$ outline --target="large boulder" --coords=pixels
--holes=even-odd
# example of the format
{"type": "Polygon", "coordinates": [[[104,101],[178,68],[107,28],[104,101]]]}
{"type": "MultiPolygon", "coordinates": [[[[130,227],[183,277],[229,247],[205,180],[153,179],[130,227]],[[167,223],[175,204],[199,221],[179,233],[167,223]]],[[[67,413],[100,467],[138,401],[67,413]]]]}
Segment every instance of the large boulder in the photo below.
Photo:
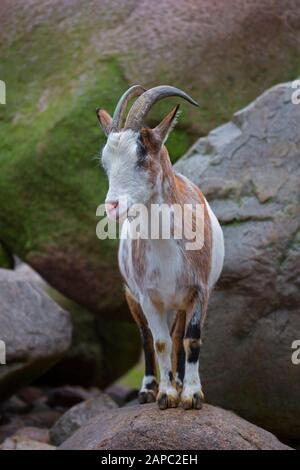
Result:
{"type": "Polygon", "coordinates": [[[70,346],[72,331],[69,314],[61,308],[35,283],[25,280],[13,271],[0,269],[0,339],[5,343],[6,355],[6,365],[0,365],[0,399],[11,394],[21,386],[41,375],[63,356],[70,346]]]}
{"type": "Polygon", "coordinates": [[[169,409],[162,412],[158,409],[157,404],[148,404],[127,407],[115,410],[104,411],[83,426],[61,445],[59,449],[68,450],[74,449],[79,450],[174,450],[283,450],[289,449],[270,433],[248,422],[231,412],[207,405],[201,410],[191,410],[187,412],[181,408],[175,409],[169,409]]]}
{"type": "Polygon", "coordinates": [[[61,444],[69,438],[76,431],[94,417],[106,410],[110,410],[118,408],[117,404],[106,394],[101,393],[99,396],[90,399],[78,404],[71,408],[59,418],[52,428],[50,434],[51,442],[57,446],[61,444]]]}
{"type": "Polygon", "coordinates": [[[244,109],[236,113],[231,121],[210,133],[207,138],[200,139],[186,156],[175,167],[200,186],[223,225],[225,240],[225,263],[221,280],[211,299],[204,335],[200,362],[204,387],[207,399],[214,404],[235,410],[240,415],[285,438],[300,439],[300,366],[292,363],[292,343],[300,337],[300,208],[299,204],[300,186],[300,136],[298,124],[300,120],[300,105],[293,104],[291,98],[294,91],[290,82],[273,87],[244,109]]]}
{"type": "Polygon", "coordinates": [[[21,450],[21,451],[28,450],[37,450],[39,451],[44,450],[48,451],[49,450],[54,450],[57,448],[48,444],[38,441],[33,440],[25,437],[19,436],[13,436],[9,438],[8,438],[0,445],[0,449],[1,451],[6,450],[14,450],[12,451],[21,450]]]}
{"type": "Polygon", "coordinates": [[[20,279],[38,284],[54,301],[70,314],[72,325],[72,342],[71,346],[61,360],[39,378],[38,383],[49,385],[61,385],[68,384],[81,385],[87,387],[94,386],[105,388],[128,371],[132,367],[136,364],[140,357],[141,351],[141,344],[139,332],[135,324],[121,319],[110,319],[103,318],[99,315],[95,315],[85,308],[64,296],[56,290],[52,288],[27,264],[17,261],[15,271],[20,279]]]}
{"type": "MultiPolygon", "coordinates": [[[[167,83],[182,87],[202,104],[199,109],[184,106],[180,120],[167,144],[174,161],[183,154],[195,139],[230,117],[234,110],[239,109],[273,83],[290,79],[299,67],[299,31],[300,3],[293,0],[232,0],[213,2],[209,0],[100,0],[90,0],[87,5],[80,0],[5,0],[0,2],[0,78],[7,83],[7,104],[1,108],[0,240],[4,241],[8,249],[30,263],[55,287],[69,297],[108,318],[128,318],[116,262],[116,242],[96,240],[96,207],[104,200],[107,184],[102,170],[97,170],[97,154],[105,139],[97,125],[94,109],[100,105],[112,112],[119,96],[131,83],[140,82],[147,87],[167,83]]],[[[150,120],[150,124],[171,106],[171,102],[164,102],[150,120]]]]}
{"type": "Polygon", "coordinates": [[[68,384],[81,385],[86,387],[95,386],[103,389],[122,376],[139,361],[141,353],[141,342],[138,329],[135,324],[124,319],[107,318],[92,313],[87,309],[64,297],[50,288],[50,295],[66,310],[70,313],[73,328],[72,343],[64,357],[39,379],[39,384],[56,385],[68,384]]]}

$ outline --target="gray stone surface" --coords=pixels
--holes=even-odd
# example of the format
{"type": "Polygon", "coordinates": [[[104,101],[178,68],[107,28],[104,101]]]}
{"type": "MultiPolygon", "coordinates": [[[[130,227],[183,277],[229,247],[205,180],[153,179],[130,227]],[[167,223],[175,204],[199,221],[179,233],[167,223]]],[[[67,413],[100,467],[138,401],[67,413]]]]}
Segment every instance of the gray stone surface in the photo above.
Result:
{"type": "Polygon", "coordinates": [[[224,269],[220,282],[211,299],[204,335],[200,362],[205,393],[209,402],[227,408],[233,409],[240,415],[284,437],[300,439],[300,366],[291,364],[292,342],[300,337],[300,208],[299,204],[300,184],[300,105],[292,104],[291,97],[294,90],[289,82],[271,88],[244,109],[235,114],[231,122],[211,132],[207,138],[201,138],[184,158],[175,165],[177,169],[198,184],[206,196],[223,226],[226,252],[224,269]]]}
{"type": "Polygon", "coordinates": [[[25,437],[15,436],[8,438],[0,445],[0,450],[14,450],[12,451],[20,450],[24,451],[25,450],[56,450],[56,448],[55,447],[43,442],[37,441],[32,440],[25,437]]]}
{"type": "Polygon", "coordinates": [[[118,408],[116,404],[108,395],[101,393],[98,397],[87,400],[71,408],[56,422],[51,430],[50,435],[51,443],[57,446],[61,444],[71,436],[78,429],[87,423],[92,418],[107,410],[118,408]]]}
{"type": "Polygon", "coordinates": [[[72,330],[69,314],[62,309],[34,282],[27,280],[10,270],[0,269],[0,339],[6,343],[6,365],[0,365],[0,398],[3,398],[15,392],[21,386],[29,382],[41,374],[64,355],[70,346],[72,330]]]}
{"type": "Polygon", "coordinates": [[[156,404],[149,404],[126,407],[116,410],[106,411],[94,418],[87,424],[74,433],[59,449],[94,450],[100,449],[111,450],[136,450],[140,449],[147,450],[270,450],[285,450],[289,449],[270,433],[250,423],[230,412],[205,404],[202,410],[192,410],[186,411],[181,408],[160,411],[156,404]]]}

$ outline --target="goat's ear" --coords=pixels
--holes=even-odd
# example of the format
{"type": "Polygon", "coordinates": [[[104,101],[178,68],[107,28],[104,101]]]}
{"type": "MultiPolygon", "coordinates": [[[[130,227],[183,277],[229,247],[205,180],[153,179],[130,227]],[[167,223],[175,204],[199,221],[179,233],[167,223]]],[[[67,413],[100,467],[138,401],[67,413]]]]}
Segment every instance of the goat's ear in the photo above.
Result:
{"type": "Polygon", "coordinates": [[[109,115],[110,114],[103,109],[99,108],[96,110],[96,114],[102,128],[106,136],[110,133],[112,122],[112,117],[109,115]]]}
{"type": "Polygon", "coordinates": [[[176,123],[179,112],[179,104],[172,109],[166,117],[162,120],[160,124],[153,129],[153,131],[158,138],[162,145],[165,143],[170,133],[174,127],[176,123]]]}

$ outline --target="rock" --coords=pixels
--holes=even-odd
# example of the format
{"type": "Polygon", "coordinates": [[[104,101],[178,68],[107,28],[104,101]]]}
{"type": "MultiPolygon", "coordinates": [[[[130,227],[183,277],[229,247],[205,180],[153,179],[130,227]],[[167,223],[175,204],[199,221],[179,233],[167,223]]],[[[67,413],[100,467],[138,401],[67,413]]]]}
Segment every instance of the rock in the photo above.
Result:
{"type": "Polygon", "coordinates": [[[44,441],[47,430],[52,427],[62,414],[62,411],[55,409],[51,409],[42,403],[36,402],[29,411],[8,409],[6,406],[2,406],[0,412],[1,419],[0,424],[0,443],[4,441],[5,439],[14,435],[18,435],[25,433],[27,437],[36,441],[40,440],[44,441]]]}
{"type": "MultiPolygon", "coordinates": [[[[239,109],[272,84],[284,80],[296,74],[299,67],[299,32],[300,4],[292,0],[263,0],[252,2],[233,0],[213,2],[209,0],[113,0],[90,0],[87,8],[75,0],[62,1],[13,0],[1,2],[0,61],[4,58],[5,64],[1,71],[1,79],[9,83],[10,105],[1,108],[2,147],[0,194],[0,238],[12,252],[18,253],[52,285],[69,297],[109,320],[119,318],[128,321],[129,315],[124,300],[121,279],[117,268],[116,241],[97,241],[95,237],[96,207],[104,201],[107,185],[103,171],[96,168],[95,158],[104,142],[93,111],[98,105],[112,112],[121,93],[132,83],[140,82],[145,86],[155,86],[163,81],[183,88],[202,104],[199,109],[184,106],[180,120],[167,144],[175,162],[197,138],[228,119],[234,110],[239,109]],[[28,124],[33,131],[28,138],[28,124]],[[43,32],[37,25],[43,23],[43,32]],[[20,195],[16,204],[16,193],[20,195]]],[[[152,125],[172,104],[164,102],[149,121],[152,125]]]]}
{"type": "MultiPolygon", "coordinates": [[[[15,271],[18,275],[18,277],[23,279],[27,281],[31,281],[43,288],[46,291],[51,289],[50,287],[40,275],[33,269],[27,264],[18,260],[15,266],[15,271]]],[[[51,295],[51,293],[48,294],[51,295]]]]}
{"type": "Polygon", "coordinates": [[[23,401],[29,405],[32,405],[37,402],[46,402],[47,400],[47,396],[45,392],[40,388],[35,386],[27,386],[18,391],[18,397],[22,399],[23,401]]]}
{"type": "Polygon", "coordinates": [[[105,393],[106,393],[120,406],[124,406],[126,403],[131,401],[137,398],[139,390],[135,389],[132,389],[123,385],[117,384],[115,383],[105,389],[105,393]]]}
{"type": "Polygon", "coordinates": [[[138,398],[134,398],[136,399],[133,399],[127,402],[124,406],[128,407],[129,406],[134,406],[139,405],[139,401],[138,398]]]}
{"type": "Polygon", "coordinates": [[[3,413],[12,414],[22,414],[27,412],[30,410],[31,406],[17,396],[12,396],[11,398],[0,404],[0,410],[1,416],[3,413]]]}
{"type": "MultiPolygon", "coordinates": [[[[58,411],[49,409],[48,411],[32,411],[28,413],[20,415],[7,415],[1,416],[0,434],[0,443],[6,439],[14,435],[18,434],[20,430],[26,429],[37,429],[41,430],[41,433],[45,433],[45,430],[51,428],[60,417],[62,413],[58,411]]],[[[34,440],[38,440],[35,434],[34,440]]]]}
{"type": "Polygon", "coordinates": [[[67,384],[81,385],[85,387],[90,387],[94,386],[103,389],[123,375],[138,362],[141,352],[141,342],[137,326],[133,323],[125,320],[116,320],[112,318],[108,320],[102,318],[98,315],[94,315],[86,309],[72,302],[55,292],[54,297],[63,308],[70,312],[73,328],[72,346],[61,360],[38,380],[40,384],[56,386],[67,384]]]}
{"type": "Polygon", "coordinates": [[[123,375],[136,364],[140,356],[141,346],[138,330],[135,324],[127,321],[117,320],[106,320],[94,315],[88,310],[68,299],[47,284],[35,270],[25,263],[18,262],[15,269],[18,276],[27,281],[32,281],[40,285],[55,302],[59,304],[62,308],[70,313],[73,333],[71,346],[61,360],[57,363],[38,380],[37,384],[56,386],[68,384],[81,385],[85,387],[97,386],[102,389],[123,375]]]}
{"type": "Polygon", "coordinates": [[[20,429],[15,433],[15,437],[16,437],[24,439],[29,439],[35,441],[41,442],[47,444],[51,443],[50,442],[50,435],[49,430],[44,428],[29,427],[25,427],[20,429]]]}
{"type": "Polygon", "coordinates": [[[64,414],[55,424],[51,430],[50,437],[52,443],[58,446],[71,436],[75,431],[87,423],[92,418],[107,410],[113,410],[118,407],[115,402],[106,394],[102,394],[94,398],[92,398],[73,407],[64,414]]]}
{"type": "Polygon", "coordinates": [[[113,411],[105,412],[94,418],[76,432],[65,442],[59,448],[65,450],[75,449],[82,450],[140,450],[248,450],[253,449],[258,450],[280,450],[289,449],[270,433],[250,423],[230,412],[206,404],[201,411],[193,410],[187,412],[180,408],[166,410],[162,412],[158,409],[157,404],[146,404],[148,405],[126,407],[113,411]]]}
{"type": "Polygon", "coordinates": [[[294,90],[289,82],[271,88],[244,109],[236,113],[231,121],[211,132],[207,138],[200,139],[186,156],[176,164],[176,168],[198,184],[208,199],[223,226],[225,241],[225,263],[221,280],[211,299],[204,331],[200,361],[204,391],[209,402],[235,411],[240,415],[286,439],[300,439],[300,367],[292,363],[292,343],[299,338],[300,326],[300,226],[299,185],[300,169],[300,136],[297,124],[300,120],[300,106],[292,103],[291,97],[294,90]]]}
{"type": "Polygon", "coordinates": [[[36,411],[34,410],[27,414],[22,417],[22,427],[30,427],[47,428],[51,428],[60,417],[62,414],[62,412],[55,410],[49,409],[47,410],[36,411]]]}
{"type": "Polygon", "coordinates": [[[0,450],[53,450],[57,449],[55,447],[48,444],[22,437],[17,436],[13,436],[13,437],[6,439],[0,446],[0,450]]]}
{"type": "Polygon", "coordinates": [[[32,282],[24,281],[13,271],[0,269],[0,304],[1,340],[5,342],[6,348],[6,365],[0,365],[0,399],[6,397],[41,374],[62,357],[69,347],[71,342],[71,326],[69,315],[44,293],[42,289],[32,282]]]}
{"type": "Polygon", "coordinates": [[[0,443],[1,443],[9,437],[13,436],[18,430],[22,427],[23,423],[21,419],[17,419],[11,420],[8,423],[2,424],[2,420],[3,418],[1,416],[0,436],[0,443]]]}
{"type": "Polygon", "coordinates": [[[53,389],[49,389],[48,394],[47,404],[52,407],[58,407],[69,408],[74,406],[86,400],[99,396],[101,392],[97,389],[87,390],[80,386],[65,386],[59,387],[53,389]]]}

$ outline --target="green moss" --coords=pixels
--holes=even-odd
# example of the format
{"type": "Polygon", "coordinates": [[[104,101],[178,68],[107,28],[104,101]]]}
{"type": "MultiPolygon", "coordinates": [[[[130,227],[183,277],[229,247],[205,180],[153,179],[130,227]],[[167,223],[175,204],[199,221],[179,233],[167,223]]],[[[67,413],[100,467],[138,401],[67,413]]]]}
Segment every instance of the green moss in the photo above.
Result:
{"type": "Polygon", "coordinates": [[[0,242],[0,268],[9,269],[13,269],[14,265],[14,260],[12,255],[8,250],[3,243],[0,242]]]}
{"type": "Polygon", "coordinates": [[[136,366],[131,369],[128,373],[119,379],[117,383],[126,387],[134,389],[138,389],[141,387],[143,376],[144,378],[144,367],[143,363],[139,362],[136,366]]]}
{"type": "Polygon", "coordinates": [[[122,80],[115,61],[111,60],[101,64],[96,72],[95,78],[87,84],[88,92],[74,100],[71,91],[61,99],[55,99],[50,103],[47,112],[38,115],[34,127],[26,118],[12,127],[8,122],[4,135],[1,156],[0,199],[7,202],[1,205],[1,219],[0,232],[5,238],[7,244],[13,247],[18,254],[25,257],[29,251],[39,250],[42,246],[74,237],[74,230],[79,244],[83,239],[94,237],[96,222],[95,209],[104,199],[107,187],[106,179],[95,158],[104,139],[97,125],[95,114],[95,98],[100,90],[111,88],[112,82],[116,82],[116,93],[102,96],[101,105],[111,110],[119,94],[119,90],[127,86],[122,80]],[[16,191],[19,197],[15,198],[16,191]]]}

